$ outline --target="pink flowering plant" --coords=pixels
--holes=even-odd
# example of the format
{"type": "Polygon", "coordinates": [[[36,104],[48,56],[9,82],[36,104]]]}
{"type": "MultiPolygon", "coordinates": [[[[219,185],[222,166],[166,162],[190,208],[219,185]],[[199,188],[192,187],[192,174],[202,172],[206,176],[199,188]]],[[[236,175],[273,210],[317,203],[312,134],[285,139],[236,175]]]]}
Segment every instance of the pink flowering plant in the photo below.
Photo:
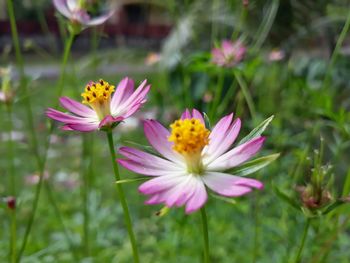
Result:
{"type": "Polygon", "coordinates": [[[238,40],[234,42],[230,40],[223,40],[220,46],[218,47],[213,48],[211,52],[212,58],[212,63],[222,67],[233,67],[243,60],[244,57],[246,52],[246,48],[240,40],[238,40]]]}
{"type": "MultiPolygon", "coordinates": [[[[83,98],[83,104],[80,103],[67,97],[60,97],[60,104],[70,112],[68,113],[62,112],[49,107],[46,113],[49,118],[64,123],[63,130],[73,130],[83,132],[89,132],[97,130],[102,130],[106,131],[110,154],[113,165],[115,180],[119,181],[120,177],[117,165],[114,161],[116,157],[113,138],[112,129],[121,122],[136,112],[146,101],[146,96],[149,91],[150,87],[145,79],[135,91],[134,86],[134,81],[126,76],[116,87],[101,79],[96,82],[90,81],[86,86],[84,91],[81,95],[83,98]]],[[[125,223],[127,228],[135,262],[139,262],[139,256],[134,233],[131,221],[131,217],[122,185],[117,185],[116,188],[123,211],[125,223]]]]}
{"type": "Polygon", "coordinates": [[[64,123],[63,130],[74,130],[84,132],[88,132],[105,128],[113,127],[136,112],[146,101],[146,96],[150,88],[145,79],[135,91],[134,86],[134,81],[126,76],[118,85],[117,88],[102,79],[96,82],[91,81],[86,85],[85,90],[82,94],[83,99],[82,103],[80,103],[67,97],[61,97],[60,100],[61,106],[68,110],[69,113],[62,112],[51,108],[48,109],[46,113],[48,117],[57,121],[64,123]]]}
{"type": "Polygon", "coordinates": [[[68,19],[70,21],[72,29],[78,32],[87,27],[95,26],[100,25],[104,23],[113,15],[114,11],[112,10],[105,10],[102,13],[93,18],[89,11],[89,5],[92,5],[88,1],[80,0],[53,0],[53,3],[58,12],[68,19]]]}
{"type": "MultiPolygon", "coordinates": [[[[144,125],[144,132],[150,144],[161,156],[145,152],[137,149],[126,147],[121,147],[118,152],[126,158],[117,160],[119,164],[132,171],[153,178],[139,186],[140,192],[150,197],[145,204],[158,204],[162,203],[169,207],[177,206],[178,207],[185,206],[186,213],[191,213],[203,207],[207,200],[208,196],[206,188],[224,197],[236,197],[244,195],[255,189],[263,189],[263,183],[258,180],[230,174],[228,171],[243,164],[256,155],[266,139],[261,134],[273,117],[264,122],[247,137],[240,142],[237,146],[232,148],[241,128],[241,119],[233,119],[233,114],[229,114],[221,119],[211,131],[207,128],[202,114],[195,109],[191,112],[187,109],[180,118],[170,125],[170,131],[155,120],[145,120],[144,125]]],[[[261,168],[277,158],[277,155],[272,155],[267,158],[261,159],[250,164],[241,169],[241,173],[246,175],[261,168]]]]}

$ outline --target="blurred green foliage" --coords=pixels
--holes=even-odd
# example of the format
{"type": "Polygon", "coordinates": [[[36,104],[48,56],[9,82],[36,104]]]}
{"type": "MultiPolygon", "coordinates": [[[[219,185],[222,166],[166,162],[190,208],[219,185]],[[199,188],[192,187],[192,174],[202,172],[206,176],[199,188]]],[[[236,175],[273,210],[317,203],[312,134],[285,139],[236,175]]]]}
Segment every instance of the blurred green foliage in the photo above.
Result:
{"type": "MultiPolygon", "coordinates": [[[[73,52],[63,94],[79,100],[82,89],[88,81],[103,78],[111,83],[117,83],[126,74],[138,82],[146,78],[152,85],[149,101],[143,108],[143,112],[156,111],[156,117],[167,126],[187,107],[195,107],[208,113],[221,77],[223,89],[219,104],[211,121],[212,125],[225,114],[233,112],[243,120],[240,140],[262,121],[274,114],[274,119],[265,133],[267,139],[262,155],[280,153],[280,158],[253,176],[265,182],[265,190],[228,202],[211,197],[208,203],[208,213],[212,262],[277,262],[292,262],[297,251],[306,219],[300,211],[301,201],[297,186],[306,186],[312,173],[313,149],[319,149],[320,137],[324,139],[323,165],[331,164],[331,182],[328,186],[334,200],[350,195],[349,149],[350,145],[350,90],[348,37],[343,44],[334,65],[330,66],[330,58],[349,13],[350,1],[335,0],[331,1],[249,1],[246,7],[239,1],[173,1],[152,1],[170,14],[174,24],[172,31],[162,44],[160,52],[161,60],[157,65],[149,66],[143,65],[148,49],[116,47],[109,50],[98,48],[98,43],[108,37],[89,30],[85,36],[93,48],[87,53],[73,52]],[[242,39],[249,50],[243,62],[233,68],[220,68],[211,63],[210,49],[222,39],[242,39]],[[237,81],[235,74],[240,74],[252,97],[256,113],[254,117],[250,113],[241,88],[242,82],[237,81]],[[271,51],[284,51],[281,59],[271,60],[271,51]],[[328,73],[330,77],[329,85],[323,83],[328,73]]],[[[122,211],[114,191],[114,183],[104,134],[93,133],[93,170],[89,179],[88,210],[90,217],[88,249],[83,238],[83,223],[84,219],[82,183],[82,138],[79,133],[60,131],[56,126],[52,147],[48,153],[48,179],[40,200],[38,214],[22,262],[131,262],[132,257],[122,218],[122,211]]],[[[124,184],[128,199],[143,262],[201,262],[200,214],[184,215],[183,209],[172,209],[162,217],[155,216],[162,206],[143,206],[144,197],[137,193],[138,182],[124,184]]],[[[350,236],[345,230],[349,227],[350,206],[342,205],[321,218],[312,220],[301,262],[331,262],[348,263],[350,256],[348,247],[350,236]]],[[[17,88],[18,84],[15,76],[13,86],[17,94],[13,102],[13,120],[15,140],[15,162],[18,190],[18,247],[23,236],[33,199],[35,186],[25,183],[29,175],[35,174],[37,170],[29,144],[22,95],[17,88]]],[[[60,52],[52,54],[33,43],[33,48],[25,57],[26,70],[37,68],[39,73],[28,76],[30,83],[29,87],[38,138],[46,138],[48,123],[43,111],[57,103],[54,91],[55,79],[39,74],[46,68],[58,69],[60,52]]],[[[15,0],[17,19],[36,19],[36,12],[51,7],[50,1],[21,1],[15,0]]],[[[2,230],[0,234],[0,262],[8,261],[9,218],[7,209],[2,203],[0,214],[2,230]]],[[[128,145],[128,140],[147,145],[139,124],[136,129],[123,132],[117,129],[114,134],[119,145],[128,145]]],[[[7,156],[7,124],[6,105],[0,104],[0,157],[7,156]]],[[[0,196],[8,196],[8,159],[0,158],[0,196]]],[[[15,64],[11,53],[4,52],[0,60],[2,65],[15,64]]],[[[136,178],[134,174],[122,169],[122,179],[136,178]]]]}

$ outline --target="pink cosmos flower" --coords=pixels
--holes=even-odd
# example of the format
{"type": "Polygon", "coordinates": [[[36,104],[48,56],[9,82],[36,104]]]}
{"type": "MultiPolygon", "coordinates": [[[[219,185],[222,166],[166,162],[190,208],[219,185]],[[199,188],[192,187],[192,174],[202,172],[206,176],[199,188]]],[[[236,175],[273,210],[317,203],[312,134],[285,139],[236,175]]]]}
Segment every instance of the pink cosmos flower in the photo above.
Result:
{"type": "Polygon", "coordinates": [[[171,132],[154,120],[145,120],[144,125],[144,132],[149,142],[162,157],[161,157],[132,148],[126,147],[121,147],[118,152],[126,158],[117,160],[122,166],[136,173],[155,177],[139,186],[139,192],[151,196],[145,204],[155,204],[164,203],[167,207],[178,206],[186,206],[185,213],[191,213],[202,207],[207,200],[207,194],[206,187],[220,195],[230,197],[240,196],[249,193],[253,188],[262,189],[264,185],[258,180],[232,175],[224,171],[242,164],[256,154],[262,146],[265,138],[261,137],[254,138],[233,148],[231,146],[237,137],[241,126],[240,119],[233,119],[233,113],[222,118],[210,132],[206,127],[202,114],[194,109],[191,114],[187,109],[182,115],[181,119],[176,121],[171,126],[171,132]]]}
{"type": "Polygon", "coordinates": [[[85,132],[93,131],[105,127],[112,127],[115,123],[120,122],[132,115],[146,102],[146,96],[150,88],[150,85],[146,85],[147,81],[145,79],[138,88],[134,91],[134,81],[126,76],[119,84],[116,90],[114,86],[103,80],[96,82],[91,81],[86,85],[84,94],[82,92],[83,104],[80,103],[67,97],[60,97],[60,105],[72,113],[71,114],[61,112],[51,108],[48,109],[46,113],[48,117],[65,124],[62,129],[67,130],[75,130],[85,132]],[[110,96],[114,92],[113,97],[110,96]],[[87,104],[88,106],[82,105],[87,104]]]}
{"type": "Polygon", "coordinates": [[[220,48],[213,48],[211,52],[212,56],[212,62],[217,65],[220,66],[228,67],[232,67],[238,64],[243,59],[246,52],[246,48],[241,41],[231,42],[233,41],[227,40],[223,40],[220,48]]]}
{"type": "Polygon", "coordinates": [[[103,14],[97,17],[93,18],[91,18],[87,11],[82,5],[83,1],[79,0],[53,0],[54,5],[57,10],[64,16],[74,23],[76,23],[82,25],[86,27],[92,26],[96,26],[102,24],[112,16],[113,12],[114,11],[110,11],[103,14]]]}

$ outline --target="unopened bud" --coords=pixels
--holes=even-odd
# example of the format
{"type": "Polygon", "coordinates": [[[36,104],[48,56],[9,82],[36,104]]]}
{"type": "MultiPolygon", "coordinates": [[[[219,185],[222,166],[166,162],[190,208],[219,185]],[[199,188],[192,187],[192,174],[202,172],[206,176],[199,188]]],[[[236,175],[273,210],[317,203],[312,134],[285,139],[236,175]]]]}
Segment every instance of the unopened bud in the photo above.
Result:
{"type": "Polygon", "coordinates": [[[16,198],[12,196],[8,196],[10,197],[6,197],[5,199],[7,206],[10,210],[15,210],[16,206],[16,198]]]}
{"type": "Polygon", "coordinates": [[[247,8],[249,4],[249,0],[243,0],[242,3],[245,8],[247,8]]]}
{"type": "Polygon", "coordinates": [[[332,199],[332,195],[331,194],[328,190],[324,189],[322,189],[320,193],[315,193],[310,185],[307,187],[298,187],[297,189],[300,193],[301,200],[304,206],[308,208],[308,209],[315,210],[323,207],[328,204],[329,204],[332,199]]]}

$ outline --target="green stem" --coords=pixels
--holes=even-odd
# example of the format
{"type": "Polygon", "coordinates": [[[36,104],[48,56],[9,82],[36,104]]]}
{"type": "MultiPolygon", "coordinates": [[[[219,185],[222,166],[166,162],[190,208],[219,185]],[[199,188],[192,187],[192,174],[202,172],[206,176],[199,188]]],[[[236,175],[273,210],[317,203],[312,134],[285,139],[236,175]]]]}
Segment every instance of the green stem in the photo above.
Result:
{"type": "Polygon", "coordinates": [[[220,117],[223,114],[228,107],[228,104],[231,102],[234,95],[234,93],[236,89],[236,82],[233,80],[231,85],[229,89],[227,91],[224,98],[223,99],[219,106],[218,105],[217,113],[220,117]]]}
{"type": "MultiPolygon", "coordinates": [[[[116,187],[123,210],[124,214],[124,218],[127,229],[129,236],[130,241],[132,248],[134,260],[135,263],[138,263],[139,261],[138,249],[137,248],[136,241],[133,230],[129,211],[124,192],[121,184],[116,184],[116,187]]],[[[108,130],[107,133],[108,143],[112,161],[115,178],[116,182],[120,180],[120,177],[118,167],[116,160],[116,154],[114,148],[114,144],[113,139],[112,130],[108,130]]]]}
{"type": "Polygon", "coordinates": [[[244,97],[248,106],[249,111],[252,118],[254,119],[256,115],[255,107],[250,93],[247,85],[242,76],[239,72],[235,71],[234,70],[234,75],[240,87],[244,97]]]}
{"type": "MultiPolygon", "coordinates": [[[[12,105],[8,104],[10,105],[6,105],[8,117],[8,124],[7,122],[8,134],[9,138],[8,139],[8,155],[7,153],[8,158],[8,162],[9,168],[8,167],[9,175],[9,183],[10,195],[15,198],[16,196],[15,168],[14,159],[14,148],[12,136],[13,129],[12,112],[12,105]]],[[[14,263],[16,259],[16,238],[17,228],[16,209],[13,209],[9,212],[11,212],[11,217],[10,242],[10,262],[14,263]]]]}
{"type": "Polygon", "coordinates": [[[214,116],[217,110],[222,94],[224,84],[225,74],[223,69],[219,74],[218,78],[218,82],[216,88],[211,109],[210,111],[209,118],[212,122],[214,117],[214,116]]]}
{"type": "Polygon", "coordinates": [[[11,230],[10,247],[10,261],[11,263],[15,263],[16,261],[16,243],[17,237],[16,239],[17,234],[17,230],[16,215],[16,208],[15,208],[10,211],[11,213],[11,230]]]}
{"type": "Polygon", "coordinates": [[[327,88],[329,83],[332,70],[339,53],[341,47],[349,30],[350,26],[350,10],[349,12],[346,21],[339,37],[337,41],[336,45],[332,54],[330,62],[327,68],[326,74],[323,83],[323,88],[327,88]]]}
{"type": "Polygon", "coordinates": [[[13,197],[16,197],[16,189],[15,174],[14,153],[14,147],[12,135],[13,130],[12,111],[12,105],[6,105],[7,112],[8,118],[7,128],[8,136],[8,145],[7,143],[8,151],[7,149],[8,164],[9,186],[10,192],[13,197]]]}
{"type": "Polygon", "coordinates": [[[218,2],[217,0],[213,0],[211,7],[211,17],[212,21],[211,26],[211,46],[214,46],[214,43],[218,34],[218,28],[216,27],[214,17],[215,19],[215,15],[217,12],[218,7],[219,9],[220,1],[218,2]]]}
{"type": "MultiPolygon", "coordinates": [[[[28,114],[31,120],[31,130],[33,134],[32,138],[34,142],[34,149],[36,149],[37,162],[39,173],[39,183],[37,184],[34,199],[32,206],[32,212],[27,224],[21,248],[20,248],[17,260],[17,262],[20,262],[21,258],[26,247],[35,217],[38,205],[40,195],[43,183],[44,172],[45,170],[47,157],[47,153],[49,149],[50,145],[50,138],[53,131],[53,121],[50,122],[49,134],[48,134],[45,146],[45,149],[42,160],[41,159],[39,153],[38,146],[35,134],[34,126],[32,122],[32,114],[30,110],[30,114],[28,114]]],[[[57,96],[60,97],[62,93],[63,89],[64,75],[69,55],[74,38],[74,34],[72,32],[66,43],[65,48],[64,54],[62,60],[61,72],[60,77],[58,81],[57,88],[57,96]]],[[[7,1],[11,2],[10,0],[7,1]]]]}
{"type": "Polygon", "coordinates": [[[68,39],[66,40],[64,52],[62,59],[60,73],[61,71],[60,76],[56,87],[57,97],[59,97],[61,96],[63,91],[63,87],[65,76],[65,71],[69,56],[74,39],[75,35],[74,33],[70,32],[68,39]]]}
{"type": "Polygon", "coordinates": [[[201,211],[202,227],[203,236],[204,250],[204,263],[208,263],[210,262],[209,251],[209,241],[208,228],[207,217],[205,209],[205,207],[202,207],[200,211],[201,211]]]}
{"type": "Polygon", "coordinates": [[[279,5],[279,0],[272,0],[268,14],[264,15],[264,20],[263,20],[259,29],[256,35],[258,35],[257,40],[252,49],[254,51],[258,51],[263,44],[267,37],[270,31],[274,21],[275,20],[279,5]]]}
{"type": "Polygon", "coordinates": [[[306,224],[305,224],[303,233],[300,246],[299,247],[296,258],[295,263],[297,263],[301,262],[302,253],[304,248],[305,242],[309,228],[311,220],[309,219],[311,218],[307,218],[306,224]]]}
{"type": "Polygon", "coordinates": [[[31,142],[31,147],[33,148],[36,159],[38,165],[40,165],[40,158],[39,151],[36,134],[34,125],[31,102],[27,86],[27,80],[25,75],[24,68],[23,58],[21,52],[15,16],[14,12],[13,1],[11,0],[7,0],[7,4],[8,14],[10,19],[10,23],[13,42],[15,50],[15,54],[20,77],[20,89],[23,94],[24,100],[24,105],[26,109],[26,118],[28,122],[30,136],[31,142]]]}

